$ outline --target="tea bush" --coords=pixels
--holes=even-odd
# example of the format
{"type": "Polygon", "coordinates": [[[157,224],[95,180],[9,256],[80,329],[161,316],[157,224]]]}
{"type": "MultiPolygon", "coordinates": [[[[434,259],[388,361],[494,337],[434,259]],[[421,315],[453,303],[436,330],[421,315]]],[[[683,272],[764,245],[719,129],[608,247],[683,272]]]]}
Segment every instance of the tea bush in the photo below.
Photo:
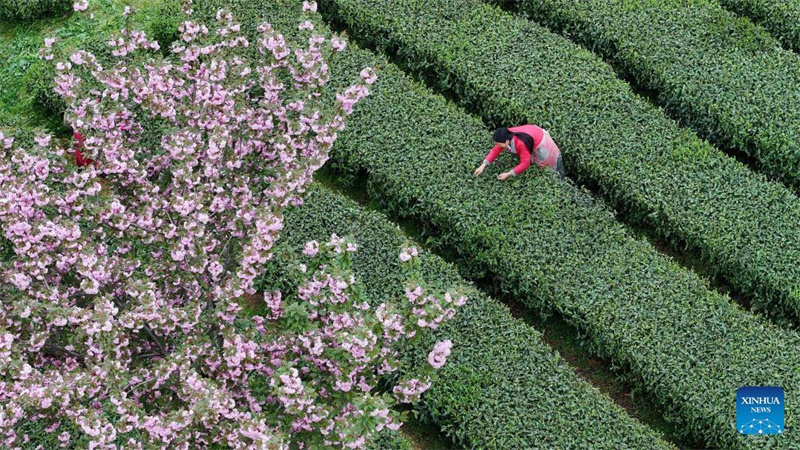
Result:
{"type": "MultiPolygon", "coordinates": [[[[713,274],[721,275],[733,288],[748,295],[754,308],[781,320],[800,321],[800,217],[800,199],[783,185],[769,182],[666,117],[663,112],[632,92],[625,82],[617,78],[611,67],[593,54],[535,24],[475,0],[445,0],[432,4],[408,0],[374,2],[368,12],[361,0],[327,0],[320,3],[337,10],[330,13],[350,25],[351,33],[383,50],[394,51],[406,67],[423,74],[441,90],[455,93],[455,98],[476,111],[494,126],[534,122],[549,130],[563,152],[567,173],[597,188],[630,220],[641,223],[675,247],[692,249],[713,274]],[[530,64],[519,64],[519,54],[525,55],[530,64]]],[[[483,155],[475,154],[470,161],[477,166],[483,155]]],[[[462,145],[457,153],[468,159],[462,145]]]]}
{"type": "Polygon", "coordinates": [[[788,48],[800,53],[800,1],[796,0],[718,0],[722,5],[734,12],[749,17],[766,28],[788,48]]]}
{"type": "MultiPolygon", "coordinates": [[[[347,83],[349,76],[337,77],[365,64],[381,68],[379,80],[333,148],[332,161],[341,170],[361,170],[368,174],[370,191],[397,214],[428,224],[432,244],[451,253],[474,276],[485,274],[497,277],[500,288],[537,312],[555,311],[584,333],[587,345],[610,360],[633,383],[644,390],[663,410],[665,419],[680,426],[684,433],[714,448],[775,445],[775,438],[747,440],[735,433],[734,393],[741,385],[779,385],[789,392],[800,392],[796,374],[800,368],[800,355],[793,351],[800,343],[800,336],[742,310],[724,295],[710,291],[703,280],[658,253],[647,243],[633,238],[607,208],[579,190],[538,169],[504,184],[487,174],[476,179],[471,172],[490,146],[490,135],[482,123],[415,82],[393,65],[350,44],[350,49],[331,61],[332,84],[347,83]]],[[[393,34],[413,21],[443,37],[458,30],[437,19],[441,15],[449,23],[458,24],[460,17],[485,17],[483,8],[449,7],[455,3],[441,2],[434,6],[424,1],[382,2],[341,0],[335,13],[362,27],[351,28],[351,34],[371,32],[374,38],[401,46],[407,57],[429,48],[436,39],[421,31],[418,39],[392,40],[393,34]]],[[[510,28],[490,21],[481,36],[465,30],[458,36],[463,48],[471,48],[495,27],[507,34],[510,28]]],[[[448,53],[446,60],[477,64],[456,53],[448,53]]],[[[788,434],[779,437],[785,445],[799,445],[796,437],[788,434]]],[[[798,415],[798,409],[787,403],[787,422],[798,415]]],[[[511,160],[499,160],[493,172],[511,160]]],[[[495,80],[502,80],[503,72],[496,72],[495,80]]]]}
{"type": "Polygon", "coordinates": [[[717,4],[706,0],[638,0],[631,2],[595,0],[576,2],[568,0],[519,0],[512,3],[539,23],[568,36],[612,61],[614,65],[643,88],[657,92],[659,101],[672,115],[724,149],[736,149],[750,156],[759,169],[772,177],[780,178],[794,188],[800,188],[800,60],[795,53],[782,49],[777,41],[760,27],[725,10],[717,4]]]}
{"type": "MultiPolygon", "coordinates": [[[[506,307],[472,287],[460,278],[456,269],[432,253],[422,253],[422,270],[433,289],[446,289],[452,286],[466,294],[470,300],[442,330],[406,350],[409,363],[423,361],[434,340],[451,339],[455,347],[446,366],[418,406],[423,417],[436,423],[447,435],[463,448],[586,448],[592,446],[614,448],[670,448],[653,431],[632,419],[617,405],[579,377],[543,342],[541,334],[512,316],[506,307]]],[[[280,239],[293,248],[310,240],[323,239],[333,233],[343,236],[352,236],[360,246],[354,257],[353,269],[358,279],[364,282],[367,297],[378,302],[402,297],[400,263],[395,250],[406,244],[407,239],[398,228],[378,213],[365,211],[354,203],[324,188],[314,188],[307,193],[304,206],[287,211],[285,229],[280,239]]]]}

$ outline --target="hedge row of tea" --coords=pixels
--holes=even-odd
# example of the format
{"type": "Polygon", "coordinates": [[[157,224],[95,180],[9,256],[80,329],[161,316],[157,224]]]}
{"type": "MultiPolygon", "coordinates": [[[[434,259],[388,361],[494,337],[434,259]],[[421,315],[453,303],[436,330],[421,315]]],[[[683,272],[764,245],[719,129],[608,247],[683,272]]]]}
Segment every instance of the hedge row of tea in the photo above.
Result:
{"type": "MultiPolygon", "coordinates": [[[[778,317],[799,318],[800,311],[800,201],[790,190],[753,172],[666,117],[663,112],[632,92],[629,85],[616,77],[610,66],[588,51],[532,23],[475,0],[445,0],[434,3],[412,0],[325,0],[320,3],[331,9],[330,16],[347,23],[352,33],[381,49],[395,52],[406,67],[426,75],[441,89],[455,92],[458,99],[496,125],[536,123],[549,130],[564,153],[567,172],[594,185],[631,219],[645,224],[665,240],[694,249],[712,271],[717,271],[736,289],[752,296],[752,304],[778,317]]],[[[465,143],[454,141],[454,150],[466,165],[480,163],[482,154],[470,157],[465,143]]]]}
{"type": "MultiPolygon", "coordinates": [[[[427,364],[425,359],[436,339],[451,339],[454,344],[453,352],[432,388],[424,397],[420,407],[423,417],[434,422],[456,443],[465,448],[586,448],[591,446],[609,448],[672,448],[650,429],[630,417],[617,405],[579,377],[543,342],[540,334],[519,320],[513,318],[507,308],[463,282],[455,268],[426,251],[421,257],[424,276],[429,287],[440,292],[455,287],[463,288],[467,292],[468,302],[448,325],[408,351],[407,361],[411,364],[427,364]]],[[[289,211],[280,241],[298,249],[309,240],[326,240],[332,233],[354,237],[358,245],[353,268],[369,299],[377,304],[402,300],[404,281],[397,255],[407,239],[396,226],[377,213],[365,211],[351,201],[324,188],[315,188],[308,193],[304,206],[289,211]]]]}
{"type": "Polygon", "coordinates": [[[0,20],[5,21],[28,21],[37,19],[51,14],[68,11],[73,4],[73,0],[0,0],[0,20]]]}
{"type": "Polygon", "coordinates": [[[637,0],[630,2],[595,0],[576,2],[569,0],[522,0],[513,3],[537,22],[567,35],[609,59],[640,86],[658,92],[659,100],[671,114],[706,138],[724,148],[740,149],[756,160],[756,164],[764,173],[781,178],[794,187],[800,187],[800,59],[797,54],[785,50],[763,29],[707,0],[637,0]]]}
{"type": "MultiPolygon", "coordinates": [[[[536,311],[556,311],[584,333],[593,350],[608,358],[663,407],[665,419],[681,425],[687,434],[714,447],[760,446],[777,442],[771,438],[756,441],[743,439],[735,431],[735,391],[742,385],[779,385],[791,393],[800,391],[796,374],[800,368],[800,355],[791,350],[800,344],[800,336],[747,313],[724,296],[709,291],[701,279],[658,254],[649,244],[632,238],[607,209],[587,195],[545,172],[536,171],[503,184],[495,180],[496,167],[480,178],[472,177],[473,162],[480,160],[490,140],[481,122],[431,93],[384,60],[354,48],[330,62],[335,84],[344,86],[362,66],[382,66],[378,83],[372,87],[370,97],[361,103],[337,142],[332,157],[339,169],[362,170],[369,174],[370,190],[398,215],[412,217],[440,231],[431,240],[452,252],[475,277],[485,270],[500,279],[505,290],[536,311]]],[[[384,4],[354,11],[353,17],[369,17],[375,12],[393,9],[384,4]]],[[[797,408],[787,403],[787,420],[797,416],[797,408]]],[[[781,442],[798,445],[798,438],[786,434],[781,442]]],[[[500,166],[511,161],[501,158],[500,166]]]]}
{"type": "Polygon", "coordinates": [[[767,29],[787,47],[800,53],[800,1],[796,0],[717,0],[724,6],[734,12],[747,16],[767,29]]]}

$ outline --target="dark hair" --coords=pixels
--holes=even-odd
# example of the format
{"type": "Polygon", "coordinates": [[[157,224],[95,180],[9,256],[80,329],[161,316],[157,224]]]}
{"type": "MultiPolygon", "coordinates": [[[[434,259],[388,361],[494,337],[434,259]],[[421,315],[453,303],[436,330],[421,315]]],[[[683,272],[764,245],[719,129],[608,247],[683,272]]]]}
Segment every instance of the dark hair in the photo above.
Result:
{"type": "Polygon", "coordinates": [[[507,127],[502,127],[498,128],[494,131],[493,138],[494,142],[505,142],[511,140],[515,136],[523,142],[530,152],[533,152],[533,138],[529,135],[525,133],[513,133],[507,127]]]}
{"type": "Polygon", "coordinates": [[[498,128],[494,131],[493,138],[494,142],[502,142],[504,143],[512,138],[513,134],[509,130],[509,129],[505,127],[500,127],[502,128],[498,128]]]}

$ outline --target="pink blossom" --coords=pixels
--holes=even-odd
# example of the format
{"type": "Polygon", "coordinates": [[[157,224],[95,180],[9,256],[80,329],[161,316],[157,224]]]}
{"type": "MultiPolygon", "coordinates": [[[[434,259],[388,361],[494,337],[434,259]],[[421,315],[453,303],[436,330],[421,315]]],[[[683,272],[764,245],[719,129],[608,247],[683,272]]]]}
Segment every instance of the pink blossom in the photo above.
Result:
{"type": "Polygon", "coordinates": [[[449,340],[444,340],[436,343],[433,350],[429,353],[428,357],[428,361],[430,365],[436,369],[443,367],[446,362],[446,358],[450,355],[450,353],[452,346],[452,342],[449,340]]]}
{"type": "Polygon", "coordinates": [[[183,261],[186,255],[186,251],[182,248],[178,248],[171,251],[171,256],[174,261],[183,261]]]}
{"type": "Polygon", "coordinates": [[[21,290],[25,290],[29,286],[31,282],[31,278],[25,274],[19,273],[15,273],[17,274],[12,275],[10,280],[17,288],[21,290]]]}
{"type": "Polygon", "coordinates": [[[47,134],[45,135],[40,135],[34,138],[34,139],[38,146],[46,147],[48,146],[51,140],[51,135],[47,134]]]}
{"type": "Polygon", "coordinates": [[[361,78],[368,84],[370,85],[374,84],[377,79],[377,75],[375,71],[371,68],[367,67],[369,68],[364,68],[360,73],[361,78]]]}
{"type": "Polygon", "coordinates": [[[408,299],[412,304],[415,303],[418,298],[422,296],[423,292],[421,287],[419,286],[418,286],[413,289],[406,288],[405,293],[405,294],[408,299]]]}
{"type": "Polygon", "coordinates": [[[333,49],[338,52],[345,50],[345,49],[347,45],[346,41],[338,36],[334,36],[331,40],[331,44],[333,49]]]}
{"type": "Polygon", "coordinates": [[[304,254],[310,256],[316,256],[319,250],[319,243],[316,241],[311,241],[307,243],[306,244],[303,251],[304,254]]]}
{"type": "Polygon", "coordinates": [[[317,3],[314,1],[304,1],[302,7],[303,11],[317,12],[317,3]]]}
{"type": "MultiPolygon", "coordinates": [[[[357,243],[333,235],[325,245],[309,241],[302,253],[321,257],[307,266],[293,259],[285,276],[292,291],[268,290],[260,303],[257,290],[279,280],[264,279],[267,262],[276,257],[285,208],[300,205],[316,170],[322,166],[354,106],[367,95],[370,75],[337,93],[338,103],[328,102],[323,94],[330,77],[321,35],[312,35],[302,47],[285,39],[267,24],[260,25],[256,53],[248,50],[250,44],[231,14],[221,10],[212,26],[187,19],[179,25],[180,41],[172,46],[173,57],[163,59],[158,44],[136,29],[121,30],[108,39],[109,58],[101,64],[92,52],[79,49],[56,61],[55,90],[68,106],[68,122],[82,137],[80,142],[62,144],[46,135],[35,137],[36,146],[22,147],[0,131],[0,140],[7,157],[0,159],[0,221],[15,258],[1,265],[6,296],[0,304],[4,330],[0,340],[0,365],[9,368],[4,375],[3,429],[14,430],[21,419],[33,416],[51,423],[54,434],[63,422],[85,434],[90,448],[114,446],[119,436],[145,436],[149,446],[164,447],[200,438],[199,446],[261,447],[278,446],[294,433],[308,433],[339,447],[364,446],[375,429],[355,434],[352,422],[374,410],[381,427],[399,428],[391,413],[397,399],[372,394],[383,376],[402,369],[393,343],[419,335],[419,319],[436,326],[453,316],[452,301],[416,297],[411,307],[373,309],[350,269],[357,243]],[[249,389],[254,375],[269,381],[266,399],[249,389]],[[165,126],[149,139],[142,139],[145,126],[155,120],[165,126]],[[55,332],[64,348],[58,353],[43,350],[55,332]],[[78,144],[85,164],[70,156],[78,144]],[[112,409],[115,422],[99,410],[112,409]]],[[[433,369],[426,365],[408,371],[418,382],[404,384],[397,395],[408,400],[422,392],[433,369]]],[[[38,56],[55,60],[55,38],[47,38],[38,56]]],[[[88,0],[74,2],[75,11],[88,11],[88,0]]],[[[58,435],[62,446],[72,445],[69,432],[58,435]]],[[[4,435],[9,447],[19,444],[13,432],[4,435]]],[[[315,2],[304,2],[306,11],[317,11],[315,2]]],[[[344,49],[345,41],[337,37],[332,46],[344,49]]],[[[126,437],[128,447],[144,445],[126,437]]]]}
{"type": "Polygon", "coordinates": [[[211,273],[214,278],[216,278],[222,273],[224,269],[222,265],[217,261],[213,261],[209,266],[209,273],[211,273]]]}
{"type": "Polygon", "coordinates": [[[430,381],[423,381],[415,378],[398,384],[398,385],[393,388],[393,393],[397,396],[399,401],[403,403],[410,403],[416,401],[421,395],[423,393],[429,389],[431,385],[430,381]]]}

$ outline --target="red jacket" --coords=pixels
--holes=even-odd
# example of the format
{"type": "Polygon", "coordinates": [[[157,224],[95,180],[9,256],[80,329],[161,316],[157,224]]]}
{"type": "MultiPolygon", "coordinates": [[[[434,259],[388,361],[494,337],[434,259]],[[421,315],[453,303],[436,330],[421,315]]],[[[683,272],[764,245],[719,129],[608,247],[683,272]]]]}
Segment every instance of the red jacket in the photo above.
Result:
{"type": "MultiPolygon", "coordinates": [[[[512,138],[516,152],[520,158],[520,163],[512,169],[517,176],[529,168],[531,161],[531,152],[541,143],[544,136],[543,129],[535,125],[521,125],[523,126],[508,128],[512,133],[526,133],[532,137],[534,149],[528,149],[524,142],[515,136],[512,138]]],[[[491,164],[500,154],[504,150],[499,145],[495,145],[486,157],[486,162],[491,164]]],[[[508,147],[508,151],[512,151],[511,147],[508,147]]]]}
{"type": "MultiPolygon", "coordinates": [[[[85,158],[80,150],[84,147],[85,137],[81,133],[77,132],[73,132],[73,137],[75,141],[75,157],[76,163],[78,167],[84,167],[93,164],[97,166],[97,162],[94,160],[89,158],[85,158]]],[[[119,124],[119,128],[124,134],[129,128],[123,123],[119,124]]]]}
{"type": "Polygon", "coordinates": [[[95,163],[95,161],[89,158],[85,158],[82,153],[80,149],[83,148],[85,137],[81,133],[75,132],[73,134],[73,138],[75,141],[75,160],[78,167],[84,167],[89,165],[95,163]]]}

